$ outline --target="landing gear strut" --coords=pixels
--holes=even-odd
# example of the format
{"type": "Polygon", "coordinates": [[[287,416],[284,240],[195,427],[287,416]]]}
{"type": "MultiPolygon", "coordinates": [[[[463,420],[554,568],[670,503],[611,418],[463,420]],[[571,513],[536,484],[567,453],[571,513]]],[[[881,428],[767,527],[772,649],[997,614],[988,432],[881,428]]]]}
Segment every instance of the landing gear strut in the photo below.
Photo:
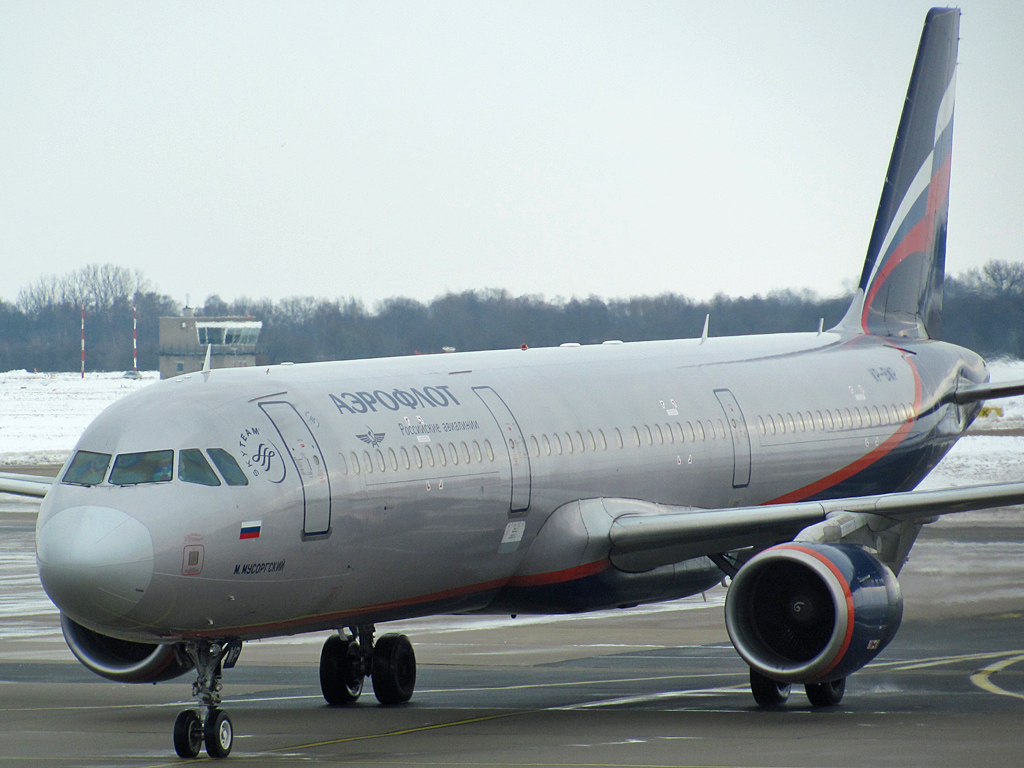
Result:
{"type": "Polygon", "coordinates": [[[192,688],[193,696],[198,699],[200,711],[189,709],[179,713],[174,723],[173,738],[176,754],[183,758],[197,758],[204,744],[210,757],[223,758],[228,756],[233,746],[233,727],[228,714],[217,707],[221,703],[222,669],[233,667],[241,650],[241,640],[226,642],[189,642],[183,647],[197,669],[197,679],[192,688]]]}
{"type": "Polygon", "coordinates": [[[366,676],[371,678],[375,695],[380,703],[389,706],[408,702],[414,692],[416,676],[416,664],[414,651],[408,637],[400,634],[385,634],[374,643],[375,628],[372,624],[349,627],[349,634],[341,634],[330,637],[323,646],[320,663],[320,680],[322,692],[327,703],[339,705],[350,704],[359,699],[366,676]]]}

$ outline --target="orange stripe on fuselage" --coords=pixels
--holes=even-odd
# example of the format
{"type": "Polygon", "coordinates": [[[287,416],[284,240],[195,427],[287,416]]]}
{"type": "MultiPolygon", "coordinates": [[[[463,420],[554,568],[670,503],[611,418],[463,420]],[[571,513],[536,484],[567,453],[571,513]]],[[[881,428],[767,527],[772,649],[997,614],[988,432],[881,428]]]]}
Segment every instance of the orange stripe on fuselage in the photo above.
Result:
{"type": "Polygon", "coordinates": [[[899,445],[913,427],[915,419],[920,412],[922,393],[921,379],[911,358],[904,356],[914,377],[915,388],[912,418],[901,425],[887,440],[874,449],[845,467],[810,484],[763,503],[768,505],[772,504],[789,503],[805,500],[846,480],[881,459],[899,445]]]}

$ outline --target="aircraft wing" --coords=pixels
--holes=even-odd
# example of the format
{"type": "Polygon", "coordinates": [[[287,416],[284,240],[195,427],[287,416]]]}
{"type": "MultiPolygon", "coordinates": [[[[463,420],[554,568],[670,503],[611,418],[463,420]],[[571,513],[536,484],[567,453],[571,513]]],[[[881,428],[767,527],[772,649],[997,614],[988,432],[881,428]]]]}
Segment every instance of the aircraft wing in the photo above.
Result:
{"type": "Polygon", "coordinates": [[[957,390],[954,394],[954,401],[959,404],[964,404],[978,401],[1008,397],[1024,394],[1024,380],[978,384],[957,390]]]}
{"type": "Polygon", "coordinates": [[[9,473],[0,473],[0,492],[41,498],[45,496],[55,479],[50,477],[9,473]]]}
{"type": "Polygon", "coordinates": [[[1024,504],[1024,482],[1019,482],[927,491],[917,491],[848,498],[747,507],[712,509],[673,507],[626,499],[594,499],[584,503],[598,502],[613,520],[609,533],[612,561],[628,570],[640,570],[691,558],[722,553],[747,547],[766,546],[793,538],[805,528],[837,518],[843,513],[889,519],[892,523],[922,521],[940,515],[994,507],[1024,504]]]}

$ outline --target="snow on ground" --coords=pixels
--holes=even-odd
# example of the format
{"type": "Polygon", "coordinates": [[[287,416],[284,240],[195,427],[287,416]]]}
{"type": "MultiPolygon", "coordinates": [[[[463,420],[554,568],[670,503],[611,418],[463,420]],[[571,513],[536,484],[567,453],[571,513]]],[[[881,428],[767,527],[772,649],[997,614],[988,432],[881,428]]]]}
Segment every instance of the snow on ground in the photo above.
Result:
{"type": "Polygon", "coordinates": [[[126,378],[124,373],[86,373],[84,380],[79,373],[31,373],[24,371],[0,372],[0,466],[16,464],[62,464],[86,427],[105,407],[118,399],[159,379],[159,372],[142,372],[139,379],[126,378]]]}
{"type": "MultiPolygon", "coordinates": [[[[977,421],[975,427],[983,430],[992,429],[1024,429],[1024,396],[1019,396],[990,401],[988,405],[993,409],[1001,409],[1002,417],[995,411],[977,421]]],[[[988,362],[992,382],[1024,379],[1024,361],[1002,359],[988,362]]]]}

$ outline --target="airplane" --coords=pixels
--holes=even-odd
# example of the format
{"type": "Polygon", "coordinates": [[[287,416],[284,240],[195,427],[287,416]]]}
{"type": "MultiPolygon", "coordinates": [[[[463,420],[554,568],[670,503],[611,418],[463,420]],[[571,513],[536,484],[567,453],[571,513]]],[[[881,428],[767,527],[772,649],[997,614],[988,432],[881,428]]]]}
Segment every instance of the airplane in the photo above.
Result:
{"type": "Polygon", "coordinates": [[[63,634],[77,660],[102,677],[126,683],[159,682],[194,672],[197,706],[176,716],[172,742],[179,757],[227,757],[233,745],[234,727],[220,704],[224,671],[234,666],[246,640],[332,629],[318,664],[325,701],[342,706],[357,700],[368,677],[379,702],[394,706],[412,698],[416,677],[415,653],[406,635],[375,633],[379,623],[434,614],[566,614],[682,598],[728,580],[725,627],[747,666],[753,697],[764,708],[782,705],[796,683],[818,707],[840,703],[847,677],[871,661],[893,639],[903,615],[898,575],[923,524],[947,513],[1024,503],[1024,482],[918,492],[913,490],[965,432],[986,400],[1024,393],[1024,381],[993,384],[981,356],[940,339],[959,10],[933,8],[927,16],[861,277],[849,310],[836,327],[815,332],[734,337],[701,338],[503,350],[197,372],[154,384],[111,405],[88,427],[54,481],[5,474],[0,490],[43,497],[35,533],[40,580],[61,614],[63,634]]]}

